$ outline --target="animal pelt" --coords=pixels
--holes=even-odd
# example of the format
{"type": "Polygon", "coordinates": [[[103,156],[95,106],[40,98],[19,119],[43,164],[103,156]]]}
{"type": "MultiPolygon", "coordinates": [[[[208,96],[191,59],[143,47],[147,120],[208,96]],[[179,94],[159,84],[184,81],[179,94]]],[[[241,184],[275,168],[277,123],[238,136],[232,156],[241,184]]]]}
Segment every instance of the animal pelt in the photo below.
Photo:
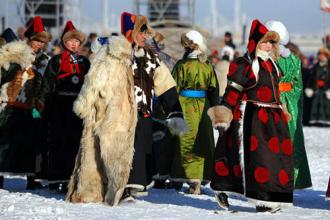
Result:
{"type": "Polygon", "coordinates": [[[214,127],[218,127],[216,126],[223,125],[226,130],[229,126],[231,121],[232,121],[233,117],[232,111],[227,107],[221,105],[219,106],[214,106],[208,109],[207,113],[211,120],[213,128],[214,127]]]}
{"type": "Polygon", "coordinates": [[[85,80],[79,95],[74,104],[73,110],[84,122],[84,128],[79,151],[76,158],[76,162],[74,170],[70,180],[66,200],[72,202],[104,202],[110,205],[114,206],[118,204],[128,180],[132,163],[134,151],[134,137],[137,118],[137,108],[135,100],[133,76],[130,57],[132,53],[131,44],[123,37],[114,37],[111,45],[104,45],[94,57],[89,71],[85,78],[85,80]]]}
{"type": "MultiPolygon", "coordinates": [[[[28,46],[25,42],[21,41],[16,41],[7,44],[0,48],[0,69],[2,68],[7,71],[11,63],[15,63],[21,66],[22,70],[28,68],[35,59],[35,55],[32,50],[30,46],[28,46]]],[[[1,79],[0,77],[0,81],[1,83],[1,79]]],[[[0,76],[1,78],[1,73],[0,76]]]]}

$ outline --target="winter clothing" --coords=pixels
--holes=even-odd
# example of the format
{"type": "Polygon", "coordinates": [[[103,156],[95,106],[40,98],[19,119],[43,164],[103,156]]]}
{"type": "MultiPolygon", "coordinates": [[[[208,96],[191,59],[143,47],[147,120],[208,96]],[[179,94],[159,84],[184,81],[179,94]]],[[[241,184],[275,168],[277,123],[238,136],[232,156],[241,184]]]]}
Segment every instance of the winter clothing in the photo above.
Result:
{"type": "MultiPolygon", "coordinates": [[[[304,142],[304,136],[302,126],[302,86],[301,63],[298,57],[291,53],[289,49],[285,48],[280,51],[281,56],[278,62],[282,75],[279,86],[281,102],[285,104],[290,114],[291,118],[288,122],[289,129],[294,151],[293,150],[295,188],[298,189],[310,187],[312,186],[310,173],[308,163],[304,142]]],[[[289,34],[285,26],[280,21],[268,21],[265,26],[271,31],[274,31],[278,33],[280,37],[280,46],[286,45],[289,41],[289,34]]]]}
{"type": "MultiPolygon", "coordinates": [[[[210,173],[212,165],[214,148],[214,137],[211,122],[206,113],[209,108],[218,104],[219,97],[218,92],[218,84],[215,73],[212,66],[208,61],[202,63],[198,58],[199,54],[194,53],[200,50],[199,45],[205,46],[203,38],[198,31],[190,31],[185,36],[198,46],[188,54],[182,59],[178,61],[173,70],[172,74],[177,83],[177,90],[179,94],[179,98],[183,111],[185,120],[187,121],[189,131],[179,137],[179,141],[175,147],[175,151],[170,177],[176,181],[187,182],[195,181],[197,185],[203,180],[210,180],[210,173]]],[[[182,45],[190,48],[186,41],[182,45]]],[[[200,189],[196,188],[198,193],[200,189]]]]}
{"type": "Polygon", "coordinates": [[[30,40],[34,40],[46,43],[50,41],[52,37],[50,33],[45,31],[45,29],[43,25],[42,20],[40,16],[36,16],[31,21],[24,34],[24,36],[28,38],[30,40]]]}
{"type": "Polygon", "coordinates": [[[223,135],[219,137],[215,153],[215,160],[211,185],[212,189],[216,191],[227,191],[245,194],[248,198],[263,202],[281,202],[292,203],[293,197],[293,186],[294,182],[292,157],[293,149],[288,128],[286,115],[281,105],[278,88],[280,77],[280,72],[275,62],[276,58],[276,44],[279,40],[277,33],[268,31],[266,27],[257,20],[253,20],[249,37],[248,52],[242,57],[238,58],[231,63],[228,74],[228,84],[220,108],[214,111],[208,110],[214,125],[220,129],[226,130],[223,135]],[[274,41],[272,52],[268,54],[257,49],[260,42],[267,42],[274,41]],[[246,104],[241,106],[241,99],[246,100],[246,104]]]}
{"type": "Polygon", "coordinates": [[[307,97],[312,98],[311,111],[309,124],[313,124],[326,125],[330,125],[330,96],[327,96],[330,90],[330,62],[328,61],[327,63],[323,63],[317,62],[311,70],[311,74],[307,83],[306,89],[304,91],[307,97]]]}
{"type": "Polygon", "coordinates": [[[24,42],[12,42],[3,46],[0,50],[1,84],[0,103],[0,137],[1,141],[0,150],[0,172],[6,172],[27,175],[34,175],[35,169],[35,141],[36,134],[34,129],[30,129],[33,127],[32,109],[36,103],[36,95],[41,83],[41,75],[32,68],[32,64],[35,59],[32,49],[24,42]]]}

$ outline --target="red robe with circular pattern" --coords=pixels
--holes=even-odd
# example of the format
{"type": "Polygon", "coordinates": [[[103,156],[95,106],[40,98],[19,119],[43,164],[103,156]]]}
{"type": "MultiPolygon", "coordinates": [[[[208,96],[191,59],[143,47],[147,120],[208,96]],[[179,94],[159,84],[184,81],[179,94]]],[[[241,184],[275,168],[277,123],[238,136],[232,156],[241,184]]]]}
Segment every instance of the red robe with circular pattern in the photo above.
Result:
{"type": "Polygon", "coordinates": [[[230,66],[228,74],[228,81],[238,84],[244,88],[242,92],[234,86],[228,85],[221,104],[231,110],[233,114],[233,119],[228,130],[218,141],[215,154],[215,160],[211,187],[217,191],[228,191],[244,194],[248,197],[253,199],[272,202],[284,202],[291,203],[293,199],[293,173],[292,146],[286,118],[280,106],[280,101],[278,85],[280,80],[280,75],[277,70],[274,63],[269,60],[263,61],[260,57],[258,60],[260,68],[258,74],[254,74],[252,70],[251,57],[251,52],[254,48],[248,48],[250,53],[233,61],[230,66]],[[242,98],[246,103],[245,109],[242,112],[240,108],[242,98]],[[240,148],[245,149],[240,160],[239,152],[240,148]],[[239,132],[241,128],[243,132],[239,132]]]}

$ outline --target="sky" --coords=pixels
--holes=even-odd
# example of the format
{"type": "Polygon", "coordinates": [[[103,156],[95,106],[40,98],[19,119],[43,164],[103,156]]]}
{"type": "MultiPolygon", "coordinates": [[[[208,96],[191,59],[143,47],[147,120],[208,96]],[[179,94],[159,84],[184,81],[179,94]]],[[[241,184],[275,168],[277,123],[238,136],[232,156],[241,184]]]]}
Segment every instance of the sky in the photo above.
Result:
{"type": "MultiPolygon", "coordinates": [[[[279,20],[283,22],[291,33],[310,34],[323,32],[324,16],[320,9],[320,0],[241,0],[240,12],[241,16],[246,15],[248,22],[255,18],[257,18],[262,21],[273,20],[279,20]]],[[[82,15],[82,19],[89,21],[89,23],[101,23],[103,13],[102,0],[77,0],[80,5],[82,15]]],[[[133,0],[108,0],[109,8],[109,24],[117,24],[121,12],[126,11],[133,12],[133,0]]],[[[207,26],[210,22],[210,0],[195,0],[195,23],[201,26],[207,26]]],[[[217,8],[217,12],[221,17],[220,25],[228,25],[234,18],[234,0],[216,0],[217,8]]],[[[20,22],[15,13],[17,11],[15,7],[11,6],[8,11],[9,17],[9,26],[16,27],[20,22]]],[[[5,6],[6,0],[0,0],[0,17],[5,16],[6,12],[6,8],[5,6]]],[[[327,13],[326,21],[328,27],[330,23],[330,17],[327,13]]],[[[7,0],[11,5],[18,1],[16,0],[7,0]]],[[[230,25],[227,29],[233,26],[230,25]]]]}

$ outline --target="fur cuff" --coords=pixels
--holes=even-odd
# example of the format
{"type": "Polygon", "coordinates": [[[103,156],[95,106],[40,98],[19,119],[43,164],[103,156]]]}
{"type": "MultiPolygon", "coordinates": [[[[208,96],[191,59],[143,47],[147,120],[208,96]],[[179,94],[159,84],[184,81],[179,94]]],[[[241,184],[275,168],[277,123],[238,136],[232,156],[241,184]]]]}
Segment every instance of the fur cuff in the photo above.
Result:
{"type": "Polygon", "coordinates": [[[174,117],[172,118],[166,119],[166,123],[168,127],[172,130],[173,134],[178,135],[179,135],[188,131],[188,127],[184,119],[178,117],[174,117]]]}
{"type": "Polygon", "coordinates": [[[215,128],[219,126],[224,127],[225,127],[227,130],[229,126],[231,121],[232,121],[233,117],[232,111],[228,108],[224,106],[218,106],[215,106],[208,109],[207,113],[210,118],[212,122],[212,126],[215,128]]]}
{"type": "Polygon", "coordinates": [[[306,97],[311,98],[313,96],[314,92],[312,89],[308,88],[307,88],[304,90],[306,97]]]}

